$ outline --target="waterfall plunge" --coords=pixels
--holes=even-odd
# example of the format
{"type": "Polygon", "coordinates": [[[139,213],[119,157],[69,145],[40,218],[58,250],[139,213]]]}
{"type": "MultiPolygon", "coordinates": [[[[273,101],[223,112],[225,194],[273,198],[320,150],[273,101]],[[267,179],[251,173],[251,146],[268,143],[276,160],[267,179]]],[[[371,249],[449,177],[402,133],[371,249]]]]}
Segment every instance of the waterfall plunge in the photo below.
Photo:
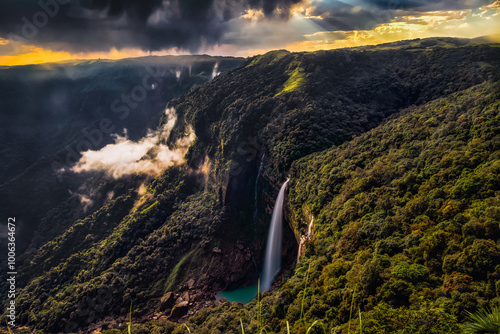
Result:
{"type": "Polygon", "coordinates": [[[286,186],[289,180],[289,178],[282,186],[275,203],[267,242],[264,265],[264,269],[262,277],[262,291],[269,290],[274,279],[281,267],[282,239],[282,212],[286,186]]]}

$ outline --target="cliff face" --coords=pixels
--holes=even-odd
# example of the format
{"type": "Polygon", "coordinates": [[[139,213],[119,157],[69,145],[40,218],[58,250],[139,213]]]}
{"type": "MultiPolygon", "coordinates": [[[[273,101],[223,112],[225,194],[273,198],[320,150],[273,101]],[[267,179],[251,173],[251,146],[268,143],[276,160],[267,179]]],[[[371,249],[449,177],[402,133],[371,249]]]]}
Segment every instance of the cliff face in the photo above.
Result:
{"type": "MultiPolygon", "coordinates": [[[[85,185],[88,189],[103,189],[114,194],[91,214],[74,221],[54,238],[21,259],[22,282],[19,303],[20,323],[58,333],[65,322],[76,328],[83,328],[108,317],[116,318],[127,314],[131,301],[134,306],[134,316],[143,320],[169,316],[176,320],[213,302],[214,292],[255,282],[261,267],[270,216],[279,187],[291,170],[290,188],[285,213],[287,224],[284,247],[284,283],[290,277],[289,290],[281,295],[289,302],[296,303],[297,281],[306,272],[303,266],[293,273],[298,244],[314,216],[314,240],[306,242],[305,256],[321,263],[312,277],[317,281],[335,249],[351,255],[335,274],[325,273],[350,282],[343,271],[352,268],[359,225],[349,223],[354,216],[346,207],[342,222],[321,208],[341,201],[335,197],[346,178],[335,180],[337,166],[323,164],[322,151],[336,147],[378,126],[409,105],[419,105],[484,82],[498,70],[500,51],[498,47],[479,45],[453,48],[331,51],[297,54],[279,51],[248,59],[241,67],[218,76],[213,81],[169,102],[166,109],[175,110],[175,119],[166,137],[161,137],[148,154],[167,146],[173,152],[192,133],[192,141],[184,157],[185,162],[153,175],[132,174],[115,180],[106,178],[105,173],[93,172],[85,185]],[[256,183],[261,158],[265,154],[261,179],[256,183]],[[314,175],[327,175],[333,179],[313,181],[314,175]],[[92,304],[97,296],[105,296],[99,305],[92,304]],[[330,229],[329,224],[334,222],[339,229],[330,229]],[[255,202],[255,183],[259,188],[255,202]]],[[[45,217],[47,221],[56,219],[75,203],[65,202],[45,217]]],[[[362,168],[360,157],[345,156],[350,169],[362,168]]],[[[164,129],[171,120],[167,113],[160,121],[160,129],[164,129]]],[[[375,294],[379,285],[367,283],[367,293],[375,294]]],[[[286,312],[281,305],[276,309],[278,322],[286,312]]],[[[332,300],[347,296],[342,289],[332,300]]],[[[382,182],[385,176],[376,174],[374,182],[382,182]]],[[[338,323],[345,323],[345,312],[339,315],[338,323]]],[[[354,189],[370,186],[352,184],[354,189]]],[[[366,305],[376,306],[371,298],[366,305]]],[[[326,315],[322,307],[317,314],[326,315]]]]}
{"type": "MultiPolygon", "coordinates": [[[[465,321],[465,311],[474,312],[479,308],[490,307],[498,302],[500,219],[498,208],[500,201],[500,156],[499,83],[497,79],[417,107],[409,107],[387,122],[341,145],[303,157],[291,164],[286,217],[301,235],[307,234],[308,221],[314,217],[314,237],[305,243],[305,252],[292,274],[286,277],[278,289],[263,293],[258,300],[247,305],[225,304],[200,312],[185,324],[192,330],[201,332],[212,330],[254,332],[266,325],[273,333],[313,331],[318,323],[327,331],[361,331],[369,333],[406,332],[466,333],[460,325],[465,321]]],[[[180,326],[172,333],[182,333],[180,326]]]]}

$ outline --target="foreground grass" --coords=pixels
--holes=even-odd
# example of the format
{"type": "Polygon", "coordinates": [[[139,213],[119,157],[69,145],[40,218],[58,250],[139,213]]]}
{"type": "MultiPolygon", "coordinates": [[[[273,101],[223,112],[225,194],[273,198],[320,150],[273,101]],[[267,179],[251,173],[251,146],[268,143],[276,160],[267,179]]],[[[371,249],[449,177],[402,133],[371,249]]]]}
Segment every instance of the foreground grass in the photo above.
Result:
{"type": "Polygon", "coordinates": [[[465,332],[470,333],[500,333],[500,307],[495,307],[489,310],[485,308],[474,313],[467,312],[469,316],[469,322],[465,323],[462,327],[465,332]]]}

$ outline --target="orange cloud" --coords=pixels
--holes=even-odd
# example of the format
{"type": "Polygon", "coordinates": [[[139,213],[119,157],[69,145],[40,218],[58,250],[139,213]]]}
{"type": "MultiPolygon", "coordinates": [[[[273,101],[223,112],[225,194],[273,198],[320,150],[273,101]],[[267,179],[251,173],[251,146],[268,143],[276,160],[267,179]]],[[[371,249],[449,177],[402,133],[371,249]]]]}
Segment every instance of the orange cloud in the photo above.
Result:
{"type": "Polygon", "coordinates": [[[285,48],[291,51],[311,51],[380,44],[408,39],[444,36],[455,37],[473,37],[498,34],[500,30],[500,1],[498,0],[479,15],[470,10],[452,11],[439,11],[427,12],[420,15],[415,14],[396,17],[392,22],[381,24],[370,30],[346,31],[323,31],[304,36],[306,40],[287,45],[285,48]]]}
{"type": "MultiPolygon", "coordinates": [[[[114,48],[106,52],[73,53],[54,51],[30,45],[21,44],[17,42],[15,43],[16,54],[0,55],[0,66],[9,66],[35,64],[73,60],[98,59],[109,59],[114,60],[127,58],[140,57],[152,55],[181,55],[186,53],[176,48],[160,51],[150,52],[138,49],[128,49],[118,50],[114,48]]],[[[0,45],[8,45],[10,42],[4,39],[0,39],[0,45]]]]}
{"type": "Polygon", "coordinates": [[[500,0],[496,0],[494,3],[481,7],[481,9],[487,9],[500,8],[500,0]]]}
{"type": "MultiPolygon", "coordinates": [[[[31,64],[36,64],[48,62],[56,62],[65,60],[74,59],[70,53],[66,52],[55,52],[32,46],[21,46],[24,52],[20,54],[10,55],[6,55],[0,56],[0,65],[9,66],[31,64]]],[[[0,45],[7,45],[10,43],[3,43],[0,45]]]]}
{"type": "MultiPolygon", "coordinates": [[[[275,48],[285,48],[291,51],[310,51],[379,44],[406,39],[446,36],[451,37],[476,37],[482,35],[495,35],[500,31],[500,0],[474,10],[440,11],[421,12],[406,10],[399,10],[395,12],[397,16],[390,22],[380,24],[370,30],[346,31],[322,31],[323,27],[317,23],[327,17],[328,13],[322,14],[326,17],[312,16],[315,12],[312,0],[304,0],[290,8],[291,19],[287,22],[267,20],[262,10],[246,10],[240,18],[247,23],[247,28],[265,24],[264,28],[255,30],[260,42],[219,44],[212,45],[202,44],[200,53],[229,56],[248,56],[264,53],[275,48]],[[304,35],[304,31],[317,32],[304,35]],[[286,41],[298,41],[290,44],[286,41]]],[[[139,49],[114,49],[104,52],[82,53],[59,52],[30,45],[26,45],[13,42],[13,47],[9,54],[5,52],[9,49],[10,40],[0,39],[0,65],[18,65],[81,59],[119,59],[152,55],[182,55],[188,53],[175,48],[154,52],[150,52],[139,49]]],[[[250,41],[257,40],[254,35],[248,33],[241,38],[246,38],[250,41]]],[[[362,8],[354,6],[350,11],[357,12],[362,8]]]]}

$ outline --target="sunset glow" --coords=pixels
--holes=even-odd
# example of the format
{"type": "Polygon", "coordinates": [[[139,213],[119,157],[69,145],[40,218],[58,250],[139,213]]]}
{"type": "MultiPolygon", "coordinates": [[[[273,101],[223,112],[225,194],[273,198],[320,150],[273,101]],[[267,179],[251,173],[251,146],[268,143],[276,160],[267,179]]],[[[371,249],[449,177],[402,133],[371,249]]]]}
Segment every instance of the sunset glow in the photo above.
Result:
{"type": "MultiPolygon", "coordinates": [[[[280,7],[275,9],[272,17],[261,9],[248,8],[235,17],[225,23],[225,32],[218,40],[210,42],[202,36],[198,47],[191,49],[180,46],[169,46],[151,51],[143,47],[120,47],[116,45],[109,45],[107,49],[100,50],[80,51],[72,45],[62,44],[57,41],[40,43],[25,38],[21,42],[9,39],[7,35],[0,39],[0,65],[6,66],[65,61],[81,59],[118,59],[156,55],[168,55],[199,54],[249,56],[275,49],[287,49],[291,51],[310,51],[377,44],[407,39],[447,36],[471,38],[489,35],[497,35],[500,31],[500,0],[472,8],[469,4],[458,10],[428,10],[405,8],[390,10],[373,9],[362,1],[353,1],[351,5],[334,1],[305,0],[291,6],[286,14],[280,7]]],[[[150,22],[161,20],[159,11],[147,21],[150,22]]],[[[116,40],[121,42],[126,36],[116,40]]],[[[465,4],[476,2],[471,0],[465,4]]]]}

